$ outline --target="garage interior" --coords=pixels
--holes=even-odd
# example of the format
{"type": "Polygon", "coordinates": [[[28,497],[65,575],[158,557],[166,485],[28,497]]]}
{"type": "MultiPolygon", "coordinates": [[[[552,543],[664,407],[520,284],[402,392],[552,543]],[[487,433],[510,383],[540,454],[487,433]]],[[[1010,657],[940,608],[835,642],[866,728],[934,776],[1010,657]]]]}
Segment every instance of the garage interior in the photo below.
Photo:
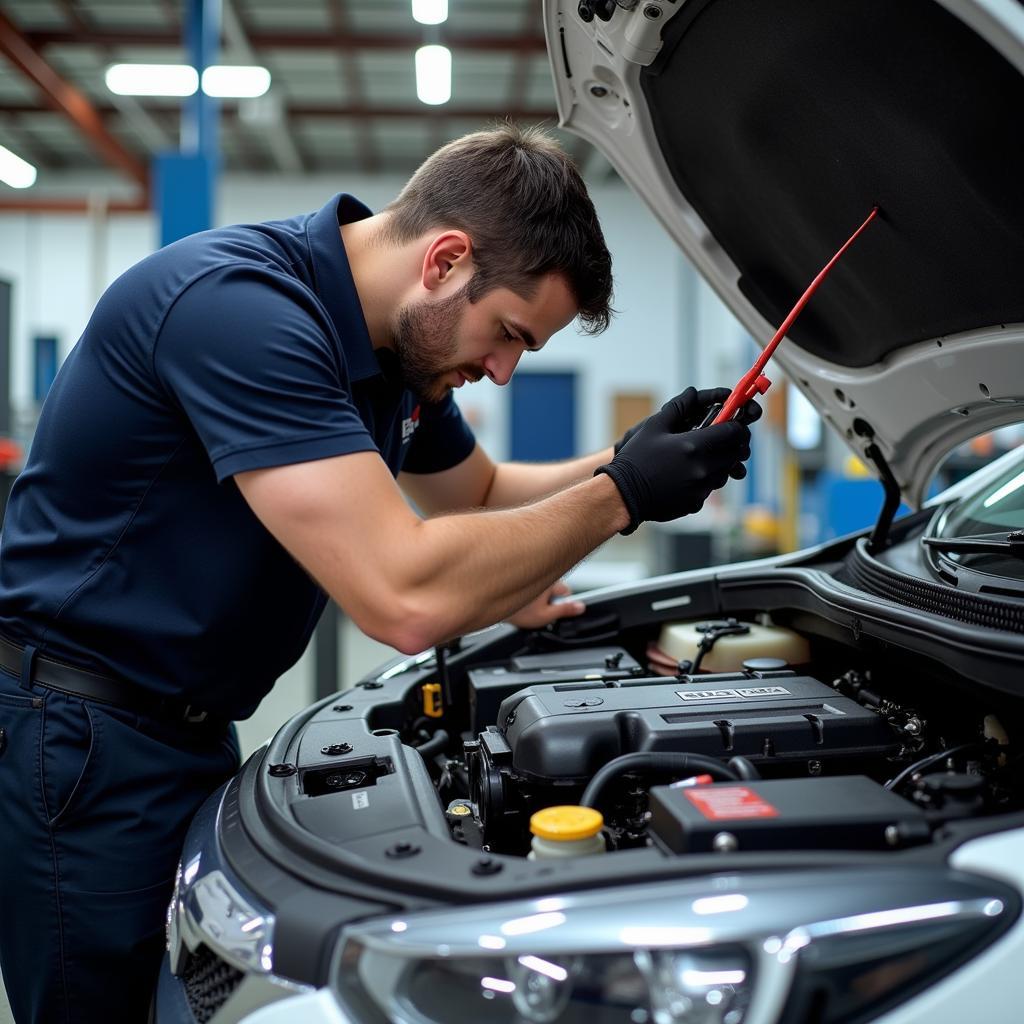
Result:
{"type": "MultiPolygon", "coordinates": [[[[616,316],[600,338],[585,337],[570,324],[501,389],[486,381],[458,392],[457,403],[481,445],[497,460],[538,461],[567,458],[604,447],[687,385],[732,387],[760,351],[752,338],[677,248],[661,224],[593,145],[559,127],[540,0],[454,0],[434,5],[445,19],[428,25],[413,17],[432,4],[400,0],[0,0],[0,158],[0,212],[0,505],[24,466],[46,394],[103,292],[125,270],[168,242],[205,228],[280,219],[320,208],[336,192],[350,192],[376,211],[390,201],[425,157],[453,139],[501,121],[547,127],[575,161],[592,195],[613,259],[616,316]],[[112,65],[194,65],[203,45],[207,64],[263,68],[270,78],[260,95],[219,98],[120,94],[109,86],[112,65]],[[417,80],[417,50],[443,46],[450,60],[450,86],[431,96],[429,83],[417,80]]],[[[568,574],[569,585],[581,591],[694,568],[796,551],[873,525],[884,498],[882,486],[826,426],[807,400],[778,371],[754,440],[748,475],[715,495],[699,515],[612,539],[568,574]]],[[[395,650],[364,636],[338,606],[330,604],[304,654],[250,718],[237,724],[243,760],[291,716],[397,654],[395,650]]],[[[1024,442],[1024,427],[1012,426],[983,434],[955,448],[935,475],[933,494],[1024,442]]],[[[13,1020],[0,999],[0,1024],[13,1020]]]]}

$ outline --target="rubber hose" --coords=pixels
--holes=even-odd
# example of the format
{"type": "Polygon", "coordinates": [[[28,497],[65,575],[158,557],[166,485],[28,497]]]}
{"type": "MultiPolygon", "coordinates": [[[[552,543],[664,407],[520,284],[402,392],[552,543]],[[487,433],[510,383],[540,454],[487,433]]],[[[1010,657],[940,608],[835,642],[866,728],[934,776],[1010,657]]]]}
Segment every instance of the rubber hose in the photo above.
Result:
{"type": "Polygon", "coordinates": [[[598,770],[587,786],[580,801],[581,806],[594,807],[602,791],[610,781],[625,773],[642,769],[662,773],[673,773],[680,776],[690,773],[707,773],[720,780],[737,781],[739,777],[736,772],[719,761],[702,755],[671,752],[637,752],[616,757],[598,770]]]}
{"type": "Polygon", "coordinates": [[[415,748],[420,754],[425,761],[439,753],[446,747],[449,738],[447,732],[443,729],[438,729],[430,739],[415,748]]]}
{"type": "Polygon", "coordinates": [[[739,779],[744,780],[759,780],[761,777],[758,770],[751,761],[744,757],[737,755],[732,758],[727,762],[727,766],[734,771],[739,779]]]}

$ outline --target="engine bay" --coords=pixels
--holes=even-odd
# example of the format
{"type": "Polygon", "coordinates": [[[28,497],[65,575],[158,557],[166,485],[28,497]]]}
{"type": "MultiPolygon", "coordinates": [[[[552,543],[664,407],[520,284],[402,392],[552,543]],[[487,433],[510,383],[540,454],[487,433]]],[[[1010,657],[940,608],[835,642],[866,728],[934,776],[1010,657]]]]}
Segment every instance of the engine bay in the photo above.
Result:
{"type": "MultiPolygon", "coordinates": [[[[455,643],[417,665],[420,681],[406,691],[401,707],[382,705],[375,717],[406,746],[418,751],[442,809],[451,841],[481,853],[523,857],[560,856],[574,845],[548,842],[533,816],[550,808],[597,811],[600,844],[582,852],[652,849],[665,856],[786,850],[893,851],[928,844],[950,821],[1010,812],[1022,807],[1020,778],[1009,742],[1007,709],[981,706],[900,656],[868,659],[845,647],[756,614],[675,622],[619,634],[599,643],[563,642],[543,633],[470,656],[455,643]]],[[[397,766],[385,757],[305,774],[308,796],[384,783],[397,766]]]]}
{"type": "MultiPolygon", "coordinates": [[[[976,814],[1010,796],[994,791],[985,774],[998,771],[1000,738],[986,735],[986,722],[976,723],[976,738],[909,772],[930,744],[944,745],[923,711],[874,692],[870,674],[850,669],[826,683],[812,675],[814,665],[791,663],[777,655],[785,648],[807,658],[809,647],[800,635],[769,625],[729,618],[667,625],[645,649],[642,663],[623,647],[604,646],[512,657],[502,664],[469,669],[466,679],[473,736],[463,742],[462,756],[447,761],[439,780],[455,839],[501,853],[526,854],[530,848],[530,818],[545,807],[584,805],[600,811],[608,851],[652,845],[673,853],[777,849],[887,849],[928,842],[932,830],[950,818],[976,814]],[[666,648],[679,652],[681,635],[694,642],[692,653],[669,666],[666,648]],[[757,630],[769,635],[759,650],[750,635],[757,630]],[[699,671],[701,661],[717,671],[699,671]]],[[[990,719],[987,729],[998,734],[999,724],[990,719]]]]}

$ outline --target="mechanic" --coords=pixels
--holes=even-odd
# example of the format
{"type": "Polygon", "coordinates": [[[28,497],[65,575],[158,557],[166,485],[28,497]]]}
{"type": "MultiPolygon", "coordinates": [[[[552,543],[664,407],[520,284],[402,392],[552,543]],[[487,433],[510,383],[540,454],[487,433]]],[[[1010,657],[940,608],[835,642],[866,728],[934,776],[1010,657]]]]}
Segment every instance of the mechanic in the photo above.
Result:
{"type": "Polygon", "coordinates": [[[726,391],[687,391],[629,433],[614,449],[552,465],[494,464],[477,444],[452,398],[452,389],[485,377],[504,386],[524,352],[534,352],[576,317],[590,334],[607,327],[612,267],[592,203],[570,159],[544,134],[506,126],[453,141],[427,160],[393,203],[375,215],[350,195],[335,196],[317,213],[276,222],[219,229],[185,238],[140,261],[106,290],[46,400],[25,470],[12,489],[0,555],[0,964],[17,1022],[145,1021],[163,949],[165,912],[186,827],[203,800],[239,767],[231,720],[245,718],[304,649],[329,595],[366,634],[408,653],[509,617],[536,628],[582,610],[559,581],[561,574],[616,532],[698,511],[710,492],[744,473],[750,431],[738,422],[689,431],[726,391]]]}

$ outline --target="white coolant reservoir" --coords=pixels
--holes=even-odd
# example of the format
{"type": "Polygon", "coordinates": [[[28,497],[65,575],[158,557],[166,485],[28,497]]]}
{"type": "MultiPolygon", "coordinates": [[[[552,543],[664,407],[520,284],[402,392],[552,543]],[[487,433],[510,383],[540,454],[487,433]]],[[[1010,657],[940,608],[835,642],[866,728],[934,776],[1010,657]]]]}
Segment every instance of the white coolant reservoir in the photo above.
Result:
{"type": "Polygon", "coordinates": [[[542,809],[531,816],[530,827],[533,837],[528,859],[571,857],[605,852],[605,841],[601,830],[603,826],[603,815],[592,808],[572,805],[560,805],[542,809]]]}
{"type": "Polygon", "coordinates": [[[660,655],[674,663],[685,661],[693,662],[697,659],[701,641],[718,634],[713,643],[700,660],[699,668],[701,672],[734,672],[743,670],[743,663],[750,659],[779,659],[790,665],[806,664],[810,659],[809,647],[806,640],[796,632],[783,627],[723,619],[670,624],[663,627],[657,646],[660,655]]]}

